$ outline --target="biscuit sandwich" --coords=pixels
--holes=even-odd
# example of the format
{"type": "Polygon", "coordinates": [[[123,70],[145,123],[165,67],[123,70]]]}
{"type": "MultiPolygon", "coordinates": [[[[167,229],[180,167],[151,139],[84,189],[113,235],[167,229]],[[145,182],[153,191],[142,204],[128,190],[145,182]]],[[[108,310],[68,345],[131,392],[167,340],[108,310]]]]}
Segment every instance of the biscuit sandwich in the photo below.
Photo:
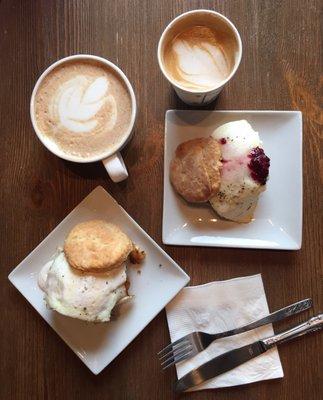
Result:
{"type": "Polygon", "coordinates": [[[65,241],[63,249],[59,250],[53,261],[46,264],[39,275],[39,285],[45,294],[45,300],[48,307],[66,316],[94,322],[105,322],[110,320],[113,309],[118,305],[129,299],[126,262],[131,255],[131,262],[142,262],[145,254],[137,248],[126,234],[117,226],[102,220],[93,220],[76,225],[70,232],[65,241]]]}

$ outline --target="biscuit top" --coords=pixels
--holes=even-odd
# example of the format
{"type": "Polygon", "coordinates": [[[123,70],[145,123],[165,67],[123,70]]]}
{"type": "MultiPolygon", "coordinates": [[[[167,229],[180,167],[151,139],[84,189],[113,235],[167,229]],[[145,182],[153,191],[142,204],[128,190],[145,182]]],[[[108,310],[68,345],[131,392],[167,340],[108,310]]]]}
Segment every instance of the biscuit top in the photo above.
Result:
{"type": "Polygon", "coordinates": [[[129,254],[133,249],[133,244],[126,234],[120,230],[119,226],[100,220],[92,220],[76,225],[71,231],[65,240],[64,251],[66,257],[70,265],[75,268],[80,270],[97,272],[101,270],[110,270],[118,267],[125,262],[129,254]]]}
{"type": "Polygon", "coordinates": [[[210,137],[206,138],[199,138],[187,141],[179,145],[176,150],[175,156],[170,165],[170,179],[176,191],[189,202],[206,202],[216,194],[220,185],[221,155],[220,144],[214,139],[210,137]]]}

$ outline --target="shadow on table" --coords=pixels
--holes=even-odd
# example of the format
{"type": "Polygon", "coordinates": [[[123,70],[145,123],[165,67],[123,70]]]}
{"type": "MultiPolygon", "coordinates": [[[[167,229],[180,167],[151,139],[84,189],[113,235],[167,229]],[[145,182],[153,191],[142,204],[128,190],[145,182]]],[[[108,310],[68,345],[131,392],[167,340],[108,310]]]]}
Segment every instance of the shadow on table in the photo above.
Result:
{"type": "Polygon", "coordinates": [[[63,162],[66,167],[74,174],[79,176],[83,178],[90,179],[105,178],[107,174],[101,162],[85,163],[81,163],[66,161],[64,160],[63,162]]]}
{"type": "Polygon", "coordinates": [[[212,111],[216,109],[218,101],[219,101],[219,96],[212,102],[204,106],[199,105],[197,106],[191,106],[185,103],[177,96],[176,92],[172,89],[170,89],[169,94],[169,108],[171,109],[184,110],[207,110],[212,111]]]}

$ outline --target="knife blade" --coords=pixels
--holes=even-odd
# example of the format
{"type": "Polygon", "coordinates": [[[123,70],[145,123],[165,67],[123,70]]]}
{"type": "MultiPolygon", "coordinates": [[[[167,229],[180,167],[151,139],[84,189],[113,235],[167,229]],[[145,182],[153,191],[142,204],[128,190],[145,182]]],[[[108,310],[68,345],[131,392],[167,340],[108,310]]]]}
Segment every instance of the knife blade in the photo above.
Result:
{"type": "Polygon", "coordinates": [[[273,347],[309,333],[323,329],[323,314],[318,314],[307,321],[292,327],[289,329],[272,336],[228,352],[216,357],[190,372],[177,381],[175,388],[176,392],[181,392],[198,385],[210,379],[226,372],[260,355],[273,347]]]}
{"type": "Polygon", "coordinates": [[[217,357],[216,357],[190,372],[177,381],[175,388],[175,392],[181,392],[198,385],[214,377],[224,373],[258,356],[267,350],[261,341],[259,341],[225,353],[217,357]]]}

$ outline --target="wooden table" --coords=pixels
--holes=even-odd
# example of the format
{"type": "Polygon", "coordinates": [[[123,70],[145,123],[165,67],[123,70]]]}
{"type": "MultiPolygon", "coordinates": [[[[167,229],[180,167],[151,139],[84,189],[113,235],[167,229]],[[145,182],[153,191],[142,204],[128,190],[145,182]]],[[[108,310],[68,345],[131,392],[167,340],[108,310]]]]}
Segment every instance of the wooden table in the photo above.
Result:
{"type": "MultiPolygon", "coordinates": [[[[323,178],[323,162],[319,147],[322,116],[319,101],[319,91],[322,86],[319,23],[319,1],[263,1],[259,0],[195,1],[146,0],[126,1],[32,1],[0,0],[0,60],[1,192],[0,217],[1,240],[0,399],[57,399],[173,399],[172,386],[175,380],[175,370],[161,372],[155,353],[169,341],[165,312],[161,312],[121,355],[98,376],[92,375],[82,363],[7,280],[8,273],[97,185],[104,186],[129,213],[189,274],[193,285],[258,273],[262,273],[269,304],[272,310],[305,297],[313,297],[315,312],[322,311],[322,207],[319,188],[323,178]],[[304,222],[302,251],[267,251],[163,246],[161,240],[163,173],[164,116],[167,109],[188,109],[175,95],[159,71],[156,56],[156,46],[162,30],[169,21],[183,11],[202,7],[217,10],[231,19],[240,31],[244,48],[243,59],[237,74],[210,108],[235,110],[246,109],[302,110],[304,122],[304,222]],[[29,118],[29,100],[34,83],[42,71],[55,60],[74,53],[88,53],[103,56],[118,64],[125,72],[134,86],[139,106],[139,111],[134,138],[122,153],[131,175],[125,183],[114,184],[109,180],[101,164],[77,165],[63,161],[48,152],[35,137],[29,118]]],[[[241,387],[185,395],[191,399],[262,399],[318,399],[323,392],[319,377],[322,367],[319,354],[322,347],[322,335],[314,334],[279,348],[285,376],[282,380],[268,381],[241,387]]],[[[305,315],[294,318],[294,322],[302,321],[305,315]]]]}

